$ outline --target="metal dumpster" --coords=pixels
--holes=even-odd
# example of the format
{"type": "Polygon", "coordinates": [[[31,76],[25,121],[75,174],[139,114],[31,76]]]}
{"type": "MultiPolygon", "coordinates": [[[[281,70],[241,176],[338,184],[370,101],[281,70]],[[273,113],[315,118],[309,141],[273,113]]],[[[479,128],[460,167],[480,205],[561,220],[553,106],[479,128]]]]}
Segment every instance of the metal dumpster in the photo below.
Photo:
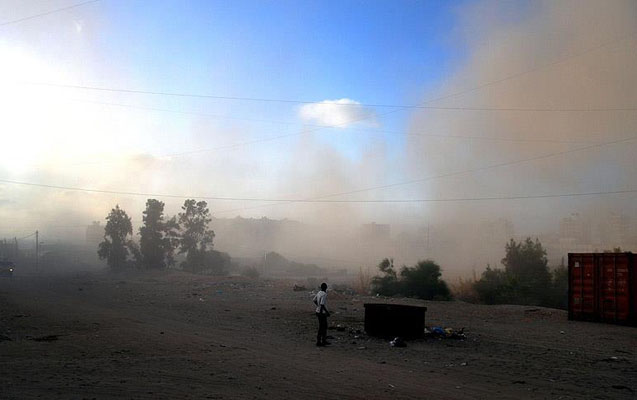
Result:
{"type": "Polygon", "coordinates": [[[365,330],[368,335],[386,338],[392,338],[398,336],[408,339],[419,338],[424,335],[425,323],[425,313],[428,307],[393,304],[375,303],[364,304],[365,310],[365,330]]]}
{"type": "Polygon", "coordinates": [[[637,325],[637,270],[635,264],[637,264],[637,255],[630,253],[569,253],[569,303],[568,310],[569,319],[606,322],[633,325],[637,325]]]}

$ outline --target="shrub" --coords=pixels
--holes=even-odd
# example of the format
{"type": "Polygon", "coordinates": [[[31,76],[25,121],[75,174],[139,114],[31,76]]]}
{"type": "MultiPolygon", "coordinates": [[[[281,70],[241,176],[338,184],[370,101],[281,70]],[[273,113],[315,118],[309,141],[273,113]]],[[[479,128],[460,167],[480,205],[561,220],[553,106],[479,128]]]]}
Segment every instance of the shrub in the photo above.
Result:
{"type": "Polygon", "coordinates": [[[479,302],[479,298],[477,293],[475,289],[475,279],[470,278],[466,279],[459,278],[456,282],[450,284],[450,290],[453,297],[459,300],[471,303],[475,303],[479,302]]]}
{"type": "Polygon", "coordinates": [[[449,289],[444,281],[440,279],[441,274],[439,265],[430,260],[420,261],[413,267],[402,266],[399,279],[393,264],[393,260],[385,258],[378,266],[383,275],[372,278],[372,287],[373,291],[382,295],[389,296],[400,295],[419,298],[425,300],[449,300],[451,296],[449,289]]]}
{"type": "Polygon", "coordinates": [[[378,266],[379,270],[385,275],[379,277],[379,276],[372,278],[372,288],[374,292],[386,296],[393,296],[399,294],[400,290],[396,271],[394,270],[393,259],[384,258],[378,266]]]}
{"type": "Polygon", "coordinates": [[[413,267],[403,267],[401,271],[401,293],[408,297],[414,297],[425,300],[448,300],[451,298],[449,289],[445,281],[441,280],[441,267],[431,260],[420,261],[413,267]]]}
{"type": "Polygon", "coordinates": [[[356,293],[365,295],[370,294],[372,281],[371,274],[368,267],[365,271],[362,267],[359,267],[359,271],[353,285],[354,289],[356,293]]]}
{"type": "Polygon", "coordinates": [[[249,267],[245,269],[244,269],[241,274],[246,277],[253,279],[258,279],[260,276],[260,274],[257,268],[255,267],[249,267]]]}
{"type": "Polygon", "coordinates": [[[474,287],[480,301],[486,304],[498,304],[510,302],[514,299],[514,289],[515,283],[507,273],[500,269],[492,269],[489,265],[487,268],[481,275],[481,279],[475,282],[474,287]]]}

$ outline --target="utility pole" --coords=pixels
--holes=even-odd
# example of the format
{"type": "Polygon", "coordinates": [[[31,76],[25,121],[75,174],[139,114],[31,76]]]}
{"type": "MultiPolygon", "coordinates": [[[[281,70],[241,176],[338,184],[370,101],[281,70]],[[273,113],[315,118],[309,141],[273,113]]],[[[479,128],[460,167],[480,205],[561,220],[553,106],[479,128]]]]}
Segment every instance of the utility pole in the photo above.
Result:
{"type": "Polygon", "coordinates": [[[13,256],[14,260],[12,261],[17,262],[18,254],[19,253],[18,242],[17,237],[14,237],[14,254],[13,256]]]}
{"type": "Polygon", "coordinates": [[[264,261],[262,274],[265,275],[267,262],[267,252],[264,251],[264,261]]]}
{"type": "Polygon", "coordinates": [[[35,252],[36,270],[37,272],[39,269],[39,231],[37,230],[36,229],[35,236],[36,241],[35,252]]]}

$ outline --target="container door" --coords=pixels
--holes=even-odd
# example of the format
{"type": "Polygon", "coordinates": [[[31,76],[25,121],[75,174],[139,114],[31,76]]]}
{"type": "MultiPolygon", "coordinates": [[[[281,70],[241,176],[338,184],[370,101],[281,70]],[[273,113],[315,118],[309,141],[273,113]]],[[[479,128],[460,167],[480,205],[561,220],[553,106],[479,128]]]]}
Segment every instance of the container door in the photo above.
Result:
{"type": "Polygon", "coordinates": [[[629,268],[630,259],[628,254],[620,253],[615,254],[610,253],[599,256],[599,287],[598,304],[601,320],[609,322],[628,322],[630,313],[630,292],[629,285],[630,281],[629,268]]]}
{"type": "Polygon", "coordinates": [[[595,260],[593,254],[569,254],[569,318],[580,320],[582,319],[589,320],[597,319],[596,311],[595,260]]]}

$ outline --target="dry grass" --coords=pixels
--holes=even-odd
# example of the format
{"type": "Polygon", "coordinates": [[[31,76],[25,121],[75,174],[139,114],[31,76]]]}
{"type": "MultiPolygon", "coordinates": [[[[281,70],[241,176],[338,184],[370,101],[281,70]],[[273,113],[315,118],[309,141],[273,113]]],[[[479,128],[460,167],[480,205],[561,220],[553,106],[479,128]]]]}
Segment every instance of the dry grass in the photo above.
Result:
{"type": "Polygon", "coordinates": [[[370,293],[371,288],[371,284],[372,274],[369,267],[363,270],[363,267],[359,267],[359,271],[357,275],[353,284],[353,289],[359,294],[366,295],[370,293]]]}
{"type": "Polygon", "coordinates": [[[474,287],[475,282],[475,278],[469,278],[467,279],[459,278],[454,282],[449,282],[448,285],[451,292],[454,298],[459,300],[473,303],[477,303],[479,299],[474,287]]]}

